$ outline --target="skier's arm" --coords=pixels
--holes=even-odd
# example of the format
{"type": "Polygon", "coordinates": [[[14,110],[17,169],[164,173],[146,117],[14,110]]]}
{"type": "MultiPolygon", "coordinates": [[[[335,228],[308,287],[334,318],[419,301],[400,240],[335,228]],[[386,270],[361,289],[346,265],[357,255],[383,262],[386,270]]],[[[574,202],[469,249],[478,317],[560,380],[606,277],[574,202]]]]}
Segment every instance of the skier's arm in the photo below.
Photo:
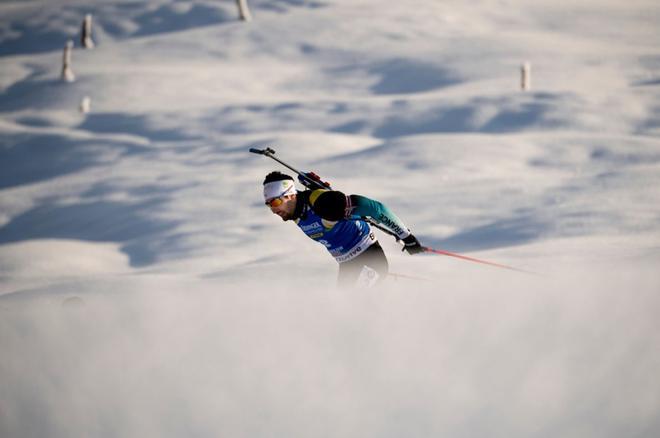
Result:
{"type": "Polygon", "coordinates": [[[411,254],[423,252],[424,248],[398,217],[380,202],[360,195],[344,195],[343,192],[319,189],[311,192],[309,198],[310,204],[315,212],[325,219],[335,221],[346,218],[361,218],[368,217],[375,222],[382,225],[404,242],[404,250],[411,254]]]}
{"type": "Polygon", "coordinates": [[[347,197],[346,217],[368,217],[375,222],[383,226],[394,233],[400,239],[405,239],[411,234],[409,230],[401,220],[386,206],[380,202],[360,195],[351,195],[347,197]]]}
{"type": "Polygon", "coordinates": [[[351,195],[346,198],[347,202],[346,217],[369,217],[373,221],[383,226],[393,232],[397,237],[403,241],[405,251],[412,255],[426,251],[417,239],[396,215],[380,202],[360,195],[351,195]]]}

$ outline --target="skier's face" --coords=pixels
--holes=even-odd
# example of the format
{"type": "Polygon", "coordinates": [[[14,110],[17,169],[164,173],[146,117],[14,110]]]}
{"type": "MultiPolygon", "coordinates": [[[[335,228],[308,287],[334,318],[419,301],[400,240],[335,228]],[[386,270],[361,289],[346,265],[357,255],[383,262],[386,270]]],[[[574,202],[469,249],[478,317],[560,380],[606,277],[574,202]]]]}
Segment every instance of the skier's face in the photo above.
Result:
{"type": "Polygon", "coordinates": [[[287,195],[280,198],[284,201],[282,203],[276,206],[272,204],[269,205],[272,213],[277,215],[281,217],[283,221],[292,220],[296,205],[296,195],[287,195]]]}

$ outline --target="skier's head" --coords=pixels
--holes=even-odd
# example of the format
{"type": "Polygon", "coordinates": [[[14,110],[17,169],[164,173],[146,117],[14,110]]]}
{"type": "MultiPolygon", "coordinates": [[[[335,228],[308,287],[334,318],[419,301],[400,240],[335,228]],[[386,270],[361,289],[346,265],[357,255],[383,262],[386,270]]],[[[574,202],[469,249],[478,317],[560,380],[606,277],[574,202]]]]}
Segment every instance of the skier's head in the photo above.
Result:
{"type": "Polygon", "coordinates": [[[266,175],[263,184],[263,191],[265,204],[270,207],[271,211],[275,214],[279,216],[285,221],[292,219],[296,207],[297,191],[292,177],[278,171],[274,171],[266,175]]]}

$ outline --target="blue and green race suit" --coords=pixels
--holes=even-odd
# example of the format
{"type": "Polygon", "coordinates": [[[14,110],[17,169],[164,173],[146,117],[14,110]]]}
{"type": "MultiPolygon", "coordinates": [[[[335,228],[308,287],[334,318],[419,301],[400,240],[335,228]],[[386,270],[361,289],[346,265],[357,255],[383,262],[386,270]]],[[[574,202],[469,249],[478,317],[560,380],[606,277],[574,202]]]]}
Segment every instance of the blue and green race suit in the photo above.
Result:
{"type": "Polygon", "coordinates": [[[318,189],[299,192],[294,216],[296,224],[310,238],[324,245],[333,257],[340,263],[354,259],[377,241],[377,239],[365,217],[393,232],[398,238],[403,239],[410,235],[410,232],[400,219],[395,215],[383,204],[378,201],[359,195],[346,195],[338,191],[318,189]]]}

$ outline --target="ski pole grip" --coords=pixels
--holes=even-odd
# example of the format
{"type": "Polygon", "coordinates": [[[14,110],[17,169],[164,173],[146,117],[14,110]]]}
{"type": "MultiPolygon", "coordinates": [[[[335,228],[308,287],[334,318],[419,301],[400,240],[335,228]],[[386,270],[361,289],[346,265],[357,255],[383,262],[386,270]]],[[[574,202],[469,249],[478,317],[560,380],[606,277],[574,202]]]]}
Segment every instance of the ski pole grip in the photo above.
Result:
{"type": "Polygon", "coordinates": [[[275,154],[275,151],[272,149],[268,147],[264,149],[249,148],[249,152],[257,154],[266,155],[268,156],[271,155],[275,154]]]}

